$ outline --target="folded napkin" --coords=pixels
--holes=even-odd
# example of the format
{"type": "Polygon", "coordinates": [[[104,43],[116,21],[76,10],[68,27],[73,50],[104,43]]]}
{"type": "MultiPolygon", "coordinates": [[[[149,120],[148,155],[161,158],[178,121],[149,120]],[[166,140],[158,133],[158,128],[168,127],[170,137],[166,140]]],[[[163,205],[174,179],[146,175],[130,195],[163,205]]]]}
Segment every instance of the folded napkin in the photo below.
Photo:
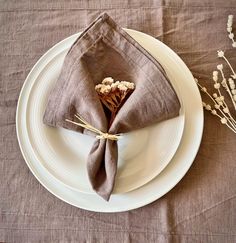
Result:
{"type": "MultiPolygon", "coordinates": [[[[75,114],[77,113],[92,126],[99,130],[110,134],[125,133],[168,119],[175,117],[179,114],[180,104],[175,92],[163,69],[160,64],[125,31],[120,27],[105,13],[104,13],[93,22],[78,38],[74,43],[66,55],[62,69],[59,77],[54,88],[50,93],[43,120],[45,124],[56,127],[62,127],[76,131],[93,135],[95,134],[83,128],[66,121],[66,118],[76,122],[75,114]],[[110,126],[103,106],[94,87],[106,77],[112,77],[118,80],[126,80],[135,84],[135,89],[119,110],[110,126]]],[[[108,201],[114,186],[115,177],[117,169],[117,162],[118,156],[117,141],[103,138],[101,139],[97,138],[94,143],[88,156],[87,163],[87,170],[89,179],[94,190],[102,197],[108,201]]]]}

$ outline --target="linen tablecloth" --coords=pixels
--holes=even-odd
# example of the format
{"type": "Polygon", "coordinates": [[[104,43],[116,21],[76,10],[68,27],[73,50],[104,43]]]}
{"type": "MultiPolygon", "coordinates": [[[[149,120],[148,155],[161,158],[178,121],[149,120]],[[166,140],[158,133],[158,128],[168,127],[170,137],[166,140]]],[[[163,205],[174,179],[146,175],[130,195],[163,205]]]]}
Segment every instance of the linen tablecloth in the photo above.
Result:
{"type": "Polygon", "coordinates": [[[220,1],[183,0],[171,1],[151,0],[147,1],[141,0],[103,0],[99,1],[93,0],[88,1],[84,0],[33,1],[27,0],[18,1],[14,0],[6,1],[0,0],[0,7],[0,147],[0,242],[165,242],[236,242],[236,136],[209,113],[205,113],[204,131],[201,146],[192,167],[175,188],[158,200],[149,205],[129,212],[108,214],[85,211],[69,205],[53,196],[37,181],[29,170],[21,154],[17,140],[15,125],[15,118],[18,96],[24,81],[30,70],[42,54],[59,41],[70,35],[82,30],[104,10],[115,19],[121,26],[141,31],[151,35],[162,41],[179,54],[195,76],[202,79],[202,83],[210,88],[212,72],[220,61],[216,58],[216,51],[221,48],[230,56],[230,60],[236,67],[236,51],[230,51],[232,42],[227,38],[226,25],[228,13],[236,15],[236,0],[220,1]]]}

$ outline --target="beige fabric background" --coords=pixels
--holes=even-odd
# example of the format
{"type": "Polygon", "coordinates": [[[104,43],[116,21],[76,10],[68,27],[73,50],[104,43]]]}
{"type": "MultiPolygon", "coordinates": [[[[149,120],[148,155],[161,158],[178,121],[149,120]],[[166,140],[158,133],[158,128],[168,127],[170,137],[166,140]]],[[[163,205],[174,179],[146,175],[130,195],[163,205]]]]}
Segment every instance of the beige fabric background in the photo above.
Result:
{"type": "Polygon", "coordinates": [[[101,13],[105,10],[122,26],[142,31],[156,37],[168,45],[182,57],[195,76],[205,79],[204,83],[209,87],[212,70],[219,61],[216,57],[216,50],[222,48],[230,56],[230,60],[236,65],[236,51],[229,53],[232,45],[226,35],[226,22],[228,14],[234,14],[236,19],[236,0],[220,1],[201,0],[153,1],[115,0],[88,1],[64,0],[52,1],[46,0],[36,1],[24,0],[20,1],[14,0],[8,1],[0,0],[0,117],[0,242],[165,242],[236,242],[236,136],[209,114],[205,114],[205,125],[202,143],[198,154],[190,170],[178,185],[167,194],[157,201],[145,207],[125,213],[112,214],[94,213],[78,209],[59,200],[42,187],[28,169],[22,157],[17,141],[15,127],[15,115],[17,102],[20,90],[27,75],[40,56],[57,42],[70,35],[80,31],[101,13]]]}

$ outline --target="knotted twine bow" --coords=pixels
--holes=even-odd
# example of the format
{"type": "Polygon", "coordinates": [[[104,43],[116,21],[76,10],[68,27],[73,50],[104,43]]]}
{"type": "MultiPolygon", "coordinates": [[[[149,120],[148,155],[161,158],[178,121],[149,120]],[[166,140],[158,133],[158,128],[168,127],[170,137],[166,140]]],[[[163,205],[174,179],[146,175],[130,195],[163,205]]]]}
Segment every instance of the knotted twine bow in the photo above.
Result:
{"type": "Polygon", "coordinates": [[[99,139],[107,139],[117,141],[121,136],[121,134],[111,134],[103,132],[96,128],[91,125],[80,116],[78,115],[80,114],[75,114],[75,117],[82,123],[75,122],[68,119],[66,119],[66,121],[79,126],[84,128],[97,134],[96,138],[99,139]]]}

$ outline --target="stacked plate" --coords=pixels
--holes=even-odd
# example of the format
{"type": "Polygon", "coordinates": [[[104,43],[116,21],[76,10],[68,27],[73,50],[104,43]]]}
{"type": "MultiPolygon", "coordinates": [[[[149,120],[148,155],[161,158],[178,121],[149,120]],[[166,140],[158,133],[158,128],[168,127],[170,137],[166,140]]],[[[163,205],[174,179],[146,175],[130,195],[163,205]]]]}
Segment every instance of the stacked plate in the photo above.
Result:
{"type": "Polygon", "coordinates": [[[127,134],[118,143],[119,150],[118,171],[114,190],[109,202],[105,201],[92,191],[87,175],[86,166],[86,159],[95,138],[60,128],[52,128],[43,124],[42,119],[48,96],[58,77],[67,51],[79,35],[79,33],[62,41],[50,49],[35,65],[26,79],[19,98],[16,121],[18,139],[22,153],[29,168],[42,185],[57,197],[70,204],[87,210],[103,212],[117,212],[129,210],[143,206],[159,198],[173,188],[185,174],[191,165],[198,150],[202,136],[203,124],[203,113],[199,91],[191,73],[181,59],[167,46],[152,37],[137,31],[126,29],[129,34],[155,57],[163,66],[176,91],[181,103],[180,115],[176,118],[168,120],[144,129],[127,134]]]}

